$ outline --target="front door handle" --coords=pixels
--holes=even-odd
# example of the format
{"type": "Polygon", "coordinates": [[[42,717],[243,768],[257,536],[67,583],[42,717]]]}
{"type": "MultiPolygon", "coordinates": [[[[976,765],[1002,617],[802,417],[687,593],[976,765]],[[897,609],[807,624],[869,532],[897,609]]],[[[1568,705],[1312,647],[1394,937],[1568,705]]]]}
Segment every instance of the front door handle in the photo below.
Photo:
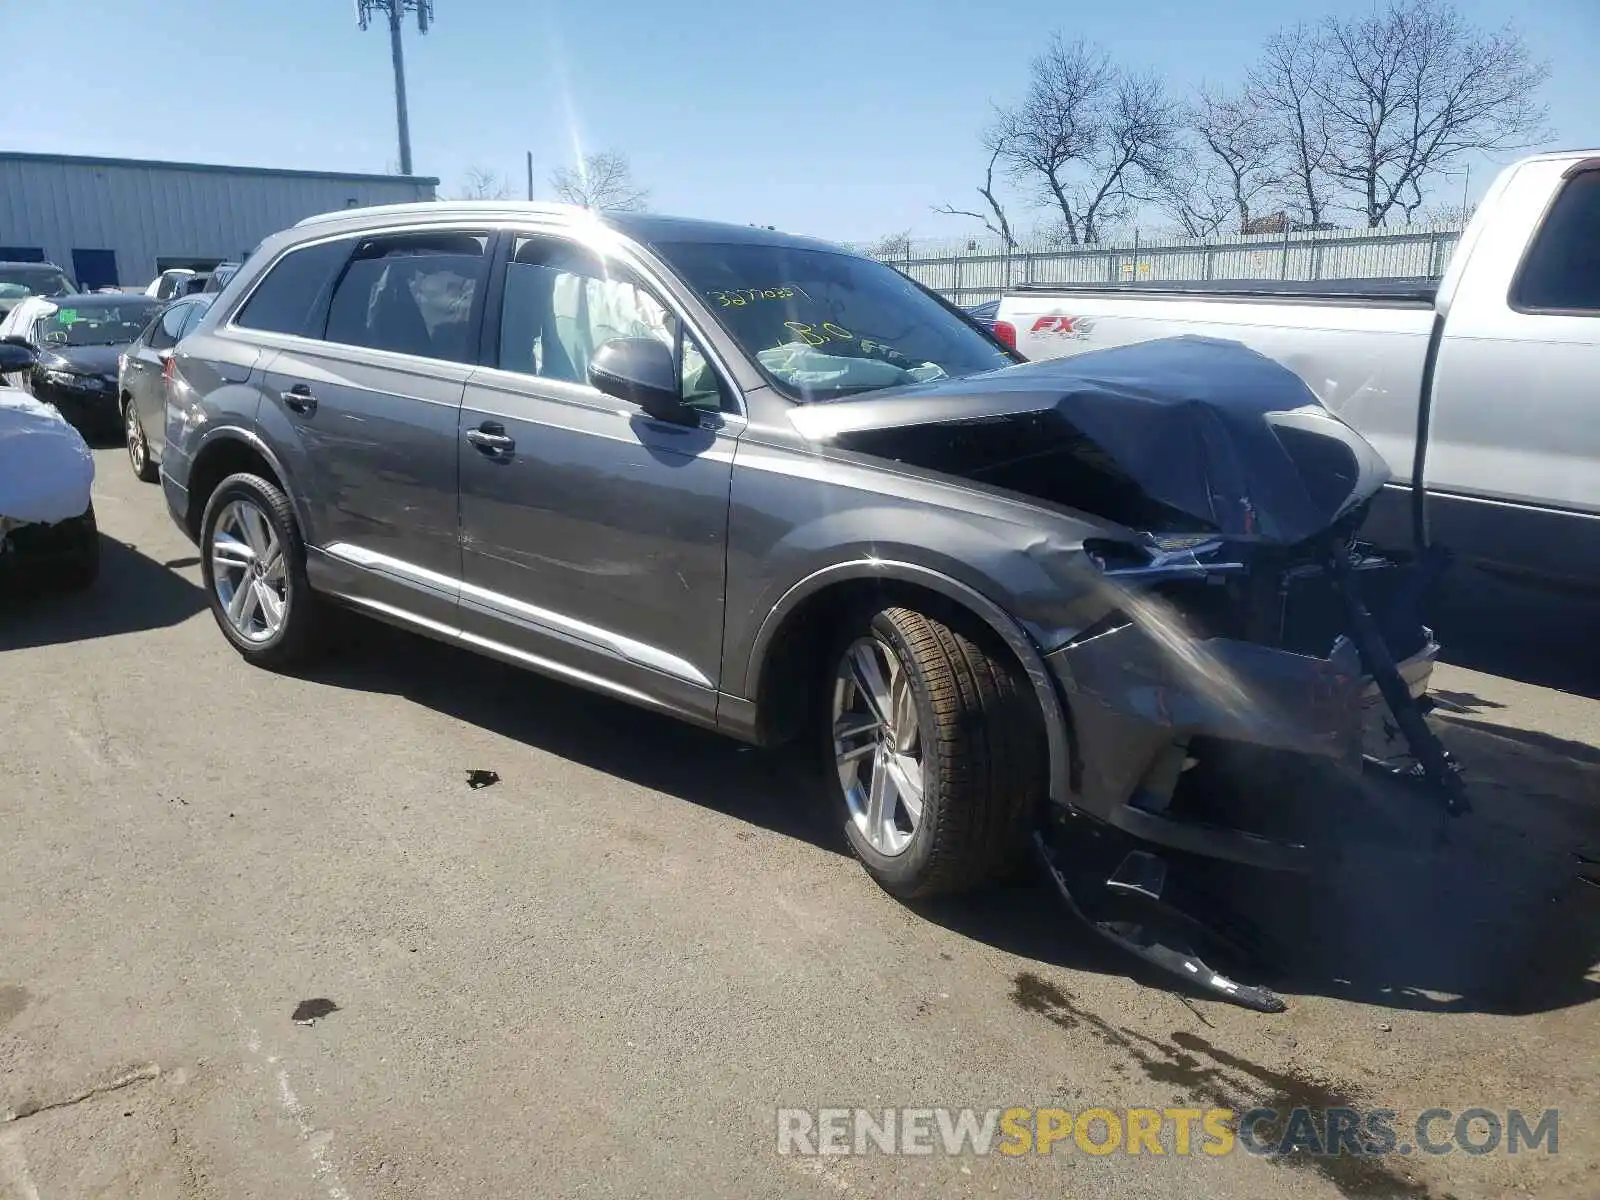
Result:
{"type": "Polygon", "coordinates": [[[468,430],[465,435],[466,439],[483,453],[492,456],[509,453],[514,450],[515,440],[505,433],[504,426],[496,422],[485,422],[477,428],[468,430]]]}
{"type": "Polygon", "coordinates": [[[293,385],[289,390],[280,393],[280,398],[287,407],[296,412],[305,415],[312,415],[317,409],[317,400],[312,394],[308,385],[302,383],[293,385]]]}

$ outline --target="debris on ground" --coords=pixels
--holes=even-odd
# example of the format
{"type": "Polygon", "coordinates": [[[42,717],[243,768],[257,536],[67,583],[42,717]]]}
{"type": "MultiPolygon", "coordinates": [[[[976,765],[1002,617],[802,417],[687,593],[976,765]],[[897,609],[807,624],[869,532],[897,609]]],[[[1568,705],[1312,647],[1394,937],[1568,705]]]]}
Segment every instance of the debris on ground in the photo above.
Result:
{"type": "Polygon", "coordinates": [[[290,1017],[296,1024],[310,1026],[318,1019],[340,1010],[338,1005],[329,998],[314,998],[300,1001],[290,1017]]]}

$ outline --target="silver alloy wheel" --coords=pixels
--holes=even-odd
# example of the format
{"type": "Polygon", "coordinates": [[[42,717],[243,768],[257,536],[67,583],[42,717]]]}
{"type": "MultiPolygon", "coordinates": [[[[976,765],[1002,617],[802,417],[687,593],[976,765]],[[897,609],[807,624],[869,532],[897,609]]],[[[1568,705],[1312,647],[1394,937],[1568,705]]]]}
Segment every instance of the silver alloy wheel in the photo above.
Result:
{"type": "Polygon", "coordinates": [[[286,559],[279,540],[268,517],[252,501],[241,499],[228,503],[213,526],[210,549],[214,588],[229,622],[240,635],[252,642],[268,641],[282,628],[288,605],[286,559]]]}
{"type": "Polygon", "coordinates": [[[890,858],[907,850],[923,814],[924,782],[920,728],[909,675],[895,651],[877,636],[867,636],[852,643],[839,664],[833,687],[832,736],[839,777],[851,819],[872,848],[890,858]]]}
{"type": "Polygon", "coordinates": [[[147,450],[147,444],[134,402],[130,399],[125,407],[125,434],[130,461],[136,475],[142,475],[145,469],[147,450]]]}

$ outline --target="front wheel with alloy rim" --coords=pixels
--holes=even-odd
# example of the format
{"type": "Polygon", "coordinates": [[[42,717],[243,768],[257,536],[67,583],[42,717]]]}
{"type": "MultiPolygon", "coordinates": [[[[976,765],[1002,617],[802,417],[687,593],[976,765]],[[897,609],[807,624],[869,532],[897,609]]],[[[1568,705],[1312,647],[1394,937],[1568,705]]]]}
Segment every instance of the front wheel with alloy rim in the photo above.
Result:
{"type": "Polygon", "coordinates": [[[824,769],[852,849],[881,887],[902,898],[918,898],[974,888],[1000,875],[1025,852],[1027,836],[1045,798],[1048,772],[1046,744],[1038,704],[1024,675],[999,640],[975,620],[945,619],[907,607],[890,607],[849,621],[830,658],[831,670],[821,691],[824,769]]]}
{"type": "Polygon", "coordinates": [[[131,466],[138,479],[148,483],[157,481],[158,470],[151,458],[149,445],[134,401],[131,396],[124,401],[124,424],[126,444],[131,466]]]}
{"type": "Polygon", "coordinates": [[[208,499],[201,525],[202,571],[212,612],[220,629],[244,658],[263,667],[285,667],[306,653],[314,638],[321,616],[305,577],[304,548],[289,500],[273,483],[255,474],[243,473],[226,477],[208,499]]]}

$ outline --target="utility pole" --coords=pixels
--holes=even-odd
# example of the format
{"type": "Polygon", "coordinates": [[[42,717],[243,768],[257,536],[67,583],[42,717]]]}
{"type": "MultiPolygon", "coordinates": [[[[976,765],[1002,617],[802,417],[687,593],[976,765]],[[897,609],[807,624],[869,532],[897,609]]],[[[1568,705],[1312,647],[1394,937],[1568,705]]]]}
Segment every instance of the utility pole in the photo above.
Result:
{"type": "Polygon", "coordinates": [[[527,153],[527,199],[531,202],[534,198],[534,167],[533,154],[530,149],[527,153]]]}
{"type": "Polygon", "coordinates": [[[355,0],[359,26],[364,31],[369,28],[374,14],[381,14],[386,18],[390,34],[400,166],[401,175],[412,175],[412,162],[404,67],[402,24],[405,12],[416,12],[419,33],[426,34],[433,19],[433,0],[355,0]]]}

